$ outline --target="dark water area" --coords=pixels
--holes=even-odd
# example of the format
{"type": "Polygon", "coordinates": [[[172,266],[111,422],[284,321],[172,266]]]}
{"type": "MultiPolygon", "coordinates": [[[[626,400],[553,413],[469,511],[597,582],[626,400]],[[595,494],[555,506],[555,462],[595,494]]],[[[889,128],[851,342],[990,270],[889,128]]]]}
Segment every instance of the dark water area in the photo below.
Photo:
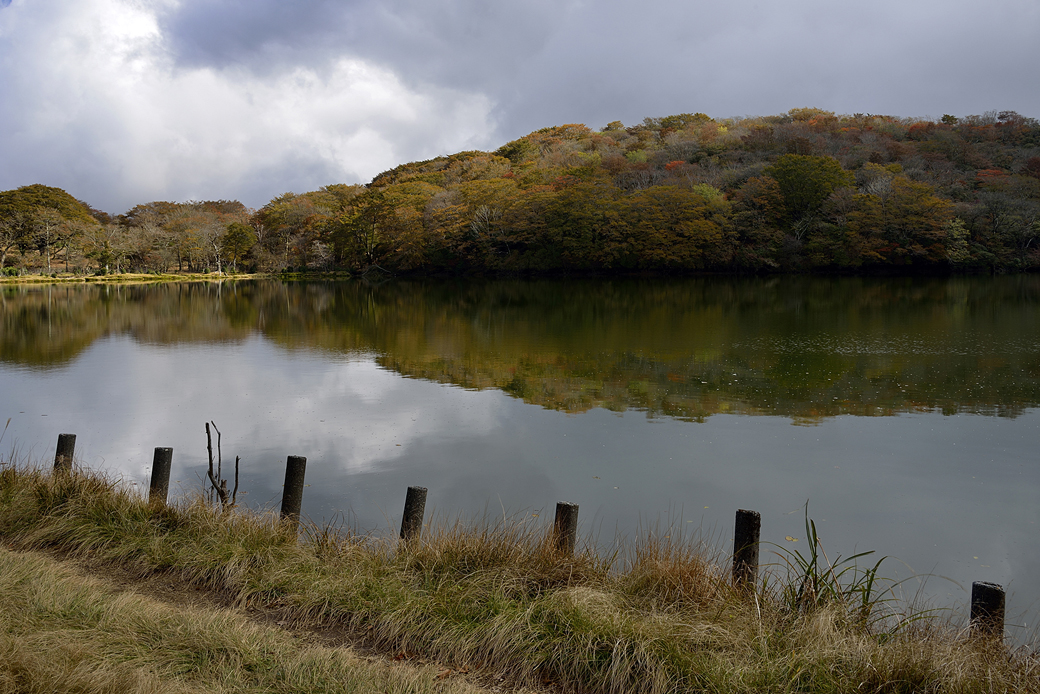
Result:
{"type": "Polygon", "coordinates": [[[805,551],[805,504],[830,557],[868,550],[890,556],[879,573],[902,580],[905,597],[920,591],[937,606],[965,613],[972,580],[1000,582],[1008,588],[1009,632],[1020,642],[1033,635],[1040,605],[1040,451],[1040,276],[959,278],[709,278],[661,281],[354,282],[8,286],[0,288],[0,422],[12,419],[1,446],[37,461],[49,458],[59,432],[76,432],[79,462],[146,487],[153,447],[174,447],[174,494],[202,489],[206,420],[221,427],[225,461],[241,455],[243,499],[250,508],[277,509],[287,454],[308,457],[303,513],[317,522],[344,522],[379,534],[395,531],[408,484],[429,487],[428,513],[438,519],[524,517],[547,524],[558,499],[579,503],[581,540],[607,552],[618,540],[652,533],[701,538],[726,553],[737,507],[762,512],[763,561],[776,561],[778,548],[805,551]]]}

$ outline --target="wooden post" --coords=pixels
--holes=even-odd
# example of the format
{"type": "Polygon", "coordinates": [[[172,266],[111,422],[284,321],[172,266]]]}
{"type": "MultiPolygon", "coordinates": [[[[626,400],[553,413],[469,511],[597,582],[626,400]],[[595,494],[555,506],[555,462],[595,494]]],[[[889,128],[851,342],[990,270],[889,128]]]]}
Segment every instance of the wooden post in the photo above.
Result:
{"type": "Polygon", "coordinates": [[[64,433],[59,435],[56,450],[54,465],[54,470],[59,471],[72,471],[73,460],[76,438],[76,434],[70,434],[64,433]]]}
{"type": "Polygon", "coordinates": [[[1001,585],[985,582],[972,582],[970,626],[974,634],[988,638],[1003,639],[1005,614],[1005,592],[1001,585]]]}
{"type": "Polygon", "coordinates": [[[298,456],[288,456],[287,460],[281,508],[281,518],[289,520],[294,524],[298,524],[301,511],[306,467],[306,457],[298,456]]]}
{"type": "Polygon", "coordinates": [[[173,449],[168,447],[155,447],[154,452],[149,491],[149,502],[160,502],[164,505],[167,501],[173,454],[173,449]]]}
{"type": "Polygon", "coordinates": [[[578,504],[562,501],[557,503],[556,508],[553,543],[556,551],[569,556],[573,555],[574,549],[576,544],[577,522],[579,508],[578,504]]]}
{"type": "Polygon", "coordinates": [[[427,487],[410,486],[407,490],[400,532],[400,538],[407,541],[421,536],[427,493],[427,487]]]}
{"type": "Polygon", "coordinates": [[[761,519],[760,513],[741,509],[736,512],[734,539],[734,547],[732,571],[734,584],[742,588],[754,588],[757,584],[759,561],[759,550],[761,519]]]}

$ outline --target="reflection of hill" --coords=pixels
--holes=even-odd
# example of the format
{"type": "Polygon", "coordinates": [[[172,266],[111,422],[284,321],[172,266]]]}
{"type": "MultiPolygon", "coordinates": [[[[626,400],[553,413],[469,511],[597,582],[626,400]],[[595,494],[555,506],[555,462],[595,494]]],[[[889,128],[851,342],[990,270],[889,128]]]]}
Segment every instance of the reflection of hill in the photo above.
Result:
{"type": "Polygon", "coordinates": [[[359,283],[187,285],[29,289],[5,293],[0,356],[5,361],[41,366],[67,362],[99,336],[122,332],[149,343],[239,340],[256,331],[289,349],[318,349],[335,353],[376,353],[379,363],[402,374],[476,389],[497,388],[536,405],[573,412],[602,407],[696,420],[721,412],[784,415],[807,421],[840,414],[880,415],[921,410],[1011,415],[1040,404],[1040,277],[1025,276],[944,280],[783,278],[597,282],[391,283],[377,288],[359,283]]]}
{"type": "Polygon", "coordinates": [[[762,280],[702,280],[667,283],[497,284],[471,290],[454,299],[453,325],[427,323],[425,332],[382,349],[382,363],[404,374],[478,388],[497,387],[533,403],[570,412],[599,407],[621,410],[635,407],[653,413],[695,420],[719,412],[775,414],[810,419],[841,414],[875,415],[924,410],[1013,415],[1040,402],[1040,281],[1034,277],[952,280],[828,280],[789,278],[762,280]],[[422,335],[436,335],[438,345],[422,339],[422,335]]]}
{"type": "Polygon", "coordinates": [[[210,342],[244,339],[254,329],[255,320],[248,310],[249,300],[239,296],[233,285],[223,286],[197,283],[151,285],[11,285],[0,288],[0,361],[43,369],[63,366],[73,360],[96,340],[105,336],[127,334],[144,343],[210,342]]]}

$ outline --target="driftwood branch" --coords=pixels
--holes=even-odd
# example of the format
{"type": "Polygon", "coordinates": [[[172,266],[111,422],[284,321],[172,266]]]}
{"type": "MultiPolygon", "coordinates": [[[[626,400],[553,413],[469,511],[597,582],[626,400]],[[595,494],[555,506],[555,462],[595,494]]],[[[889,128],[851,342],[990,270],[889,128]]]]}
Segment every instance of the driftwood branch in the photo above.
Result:
{"type": "Polygon", "coordinates": [[[207,475],[213,489],[220,501],[222,509],[235,504],[234,500],[237,496],[238,484],[238,468],[239,460],[236,456],[236,482],[233,496],[228,494],[227,481],[222,478],[221,473],[222,458],[221,449],[221,435],[215,424],[208,421],[205,426],[207,437],[208,463],[207,475]],[[214,474],[214,462],[211,429],[211,424],[218,437],[217,446],[217,461],[216,474],[214,474]]]}

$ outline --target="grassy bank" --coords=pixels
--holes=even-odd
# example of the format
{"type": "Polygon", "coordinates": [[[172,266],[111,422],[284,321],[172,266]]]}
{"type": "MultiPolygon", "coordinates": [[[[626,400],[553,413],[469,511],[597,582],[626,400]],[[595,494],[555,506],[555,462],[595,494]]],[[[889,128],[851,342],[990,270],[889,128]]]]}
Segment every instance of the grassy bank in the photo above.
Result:
{"type": "Polygon", "coordinates": [[[214,282],[274,277],[278,275],[237,273],[232,274],[210,273],[116,273],[100,275],[90,275],[63,273],[55,273],[52,275],[42,274],[0,275],[0,284],[33,284],[104,283],[132,283],[136,284],[166,282],[214,282]]]}
{"type": "Polygon", "coordinates": [[[227,273],[196,273],[192,272],[140,273],[82,274],[71,273],[0,275],[0,285],[51,284],[87,283],[132,284],[142,284],[168,282],[218,282],[263,279],[298,280],[341,280],[365,276],[341,270],[329,271],[310,270],[305,272],[282,272],[247,273],[243,272],[227,273]]]}
{"type": "Polygon", "coordinates": [[[231,610],[174,607],[134,593],[116,592],[106,582],[86,577],[51,559],[0,550],[0,563],[4,600],[0,618],[0,693],[43,694],[70,692],[154,694],[258,692],[304,692],[320,694],[339,692],[384,692],[396,694],[477,694],[482,691],[431,666],[396,665],[391,661],[362,657],[340,648],[330,648],[300,639],[280,628],[264,627],[231,610]]]}
{"type": "MultiPolygon", "coordinates": [[[[831,571],[823,560],[810,567],[795,561],[791,574],[774,575],[751,596],[732,589],[725,568],[706,558],[697,548],[647,539],[609,560],[590,554],[557,556],[537,531],[521,524],[455,526],[427,532],[420,542],[404,545],[382,539],[314,530],[301,542],[269,515],[221,514],[199,503],[150,508],[137,493],[86,473],[61,476],[7,465],[0,468],[0,537],[10,548],[55,550],[78,561],[118,568],[142,577],[161,573],[219,593],[232,602],[277,610],[293,623],[340,630],[385,651],[423,654],[456,668],[495,674],[514,686],[551,684],[570,692],[1040,692],[1040,663],[1035,656],[969,638],[946,622],[903,613],[891,603],[881,602],[867,571],[831,571]]],[[[0,563],[5,587],[17,572],[0,563]]],[[[260,658],[257,671],[275,667],[260,658]]]]}

